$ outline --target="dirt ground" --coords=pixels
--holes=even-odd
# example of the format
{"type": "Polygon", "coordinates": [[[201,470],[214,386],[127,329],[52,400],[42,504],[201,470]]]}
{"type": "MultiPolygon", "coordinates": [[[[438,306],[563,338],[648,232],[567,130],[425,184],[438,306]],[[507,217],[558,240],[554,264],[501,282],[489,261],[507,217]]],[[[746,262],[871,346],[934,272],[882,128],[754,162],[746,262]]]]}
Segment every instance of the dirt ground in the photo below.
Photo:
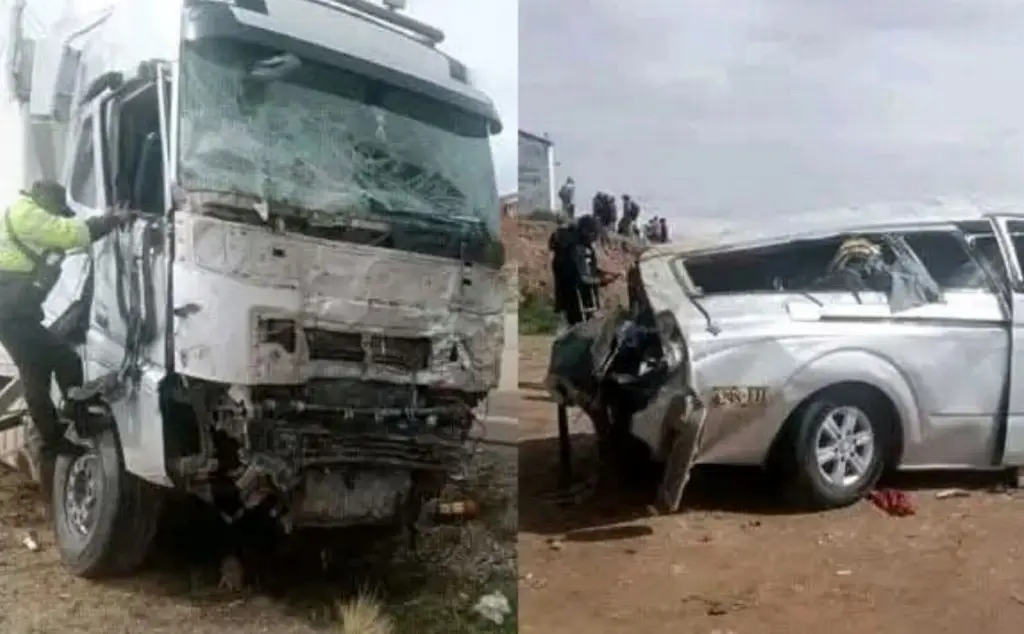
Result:
{"type": "Polygon", "coordinates": [[[361,541],[347,544],[349,553],[325,570],[317,553],[302,552],[266,562],[259,571],[248,571],[247,591],[234,593],[218,589],[220,555],[214,547],[198,547],[208,535],[205,528],[182,531],[180,526],[160,536],[152,561],[142,574],[116,581],[94,583],[70,576],[61,569],[41,496],[34,486],[19,474],[0,469],[0,631],[9,634],[53,634],[69,632],[116,634],[189,632],[195,634],[239,634],[248,633],[301,634],[326,631],[353,634],[395,634],[413,631],[424,634],[475,634],[515,632],[516,591],[515,544],[517,510],[515,505],[516,469],[514,450],[480,452],[466,493],[481,502],[481,518],[462,525],[430,529],[414,553],[404,540],[374,540],[372,549],[361,541]],[[482,618],[473,609],[482,596],[499,592],[511,603],[512,615],[499,627],[482,618]],[[346,619],[341,611],[352,610],[359,593],[372,597],[346,619]],[[384,616],[370,619],[377,625],[356,626],[354,620],[370,618],[378,609],[384,616]],[[23,543],[29,533],[36,537],[41,548],[33,551],[23,543]]]}
{"type": "MultiPolygon", "coordinates": [[[[696,470],[686,497],[687,510],[674,516],[651,516],[648,495],[641,491],[613,490],[565,509],[544,495],[556,485],[555,410],[539,387],[550,341],[530,336],[520,341],[521,359],[520,533],[519,537],[520,617],[521,633],[692,633],[745,634],[826,631],[842,634],[903,634],[907,632],[1008,634],[1020,632],[1024,614],[1024,542],[1017,541],[1024,523],[1024,491],[1007,490],[988,476],[938,474],[900,479],[890,484],[907,492],[917,507],[916,515],[900,518],[886,515],[868,502],[828,513],[800,514],[781,503],[760,473],[731,469],[696,470]],[[938,491],[961,486],[964,497],[937,497],[938,491]]],[[[576,439],[578,470],[584,474],[593,453],[583,418],[576,439]]]]}

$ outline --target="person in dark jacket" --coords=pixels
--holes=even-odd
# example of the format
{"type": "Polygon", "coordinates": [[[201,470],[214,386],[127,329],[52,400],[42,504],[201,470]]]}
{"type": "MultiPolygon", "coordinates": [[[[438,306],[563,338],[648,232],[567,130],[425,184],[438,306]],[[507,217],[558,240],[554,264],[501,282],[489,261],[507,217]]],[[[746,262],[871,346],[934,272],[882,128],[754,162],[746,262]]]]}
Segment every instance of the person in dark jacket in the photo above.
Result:
{"type": "Polygon", "coordinates": [[[613,196],[604,192],[598,192],[594,198],[592,206],[592,213],[598,224],[599,228],[604,233],[613,231],[617,215],[616,202],[613,196]]]}
{"type": "Polygon", "coordinates": [[[638,220],[639,208],[632,203],[628,196],[624,196],[624,213],[618,225],[617,234],[634,239],[640,238],[640,231],[638,225],[638,220]]]}
{"type": "Polygon", "coordinates": [[[592,200],[591,214],[598,220],[598,223],[601,223],[601,219],[605,216],[606,198],[606,193],[598,191],[595,195],[592,200]]]}
{"type": "Polygon", "coordinates": [[[55,181],[38,181],[29,192],[24,192],[4,210],[0,228],[0,342],[18,369],[28,412],[41,437],[44,456],[52,456],[58,453],[78,453],[79,447],[64,438],[58,414],[50,397],[51,377],[55,376],[62,392],[82,384],[83,372],[80,359],[74,349],[43,325],[43,303],[60,276],[62,262],[67,251],[83,249],[134,217],[134,213],[123,209],[110,210],[107,214],[86,219],[76,218],[66,204],[66,189],[55,181]]]}
{"type": "Polygon", "coordinates": [[[617,276],[599,268],[594,247],[601,230],[598,220],[592,215],[586,215],[579,218],[574,225],[564,227],[556,231],[549,241],[549,246],[553,252],[552,263],[556,312],[563,314],[570,325],[580,323],[595,313],[600,307],[600,288],[612,282],[617,276]]]}
{"type": "Polygon", "coordinates": [[[559,190],[558,194],[561,204],[562,210],[568,219],[572,220],[575,215],[575,183],[573,177],[568,177],[559,190]]]}

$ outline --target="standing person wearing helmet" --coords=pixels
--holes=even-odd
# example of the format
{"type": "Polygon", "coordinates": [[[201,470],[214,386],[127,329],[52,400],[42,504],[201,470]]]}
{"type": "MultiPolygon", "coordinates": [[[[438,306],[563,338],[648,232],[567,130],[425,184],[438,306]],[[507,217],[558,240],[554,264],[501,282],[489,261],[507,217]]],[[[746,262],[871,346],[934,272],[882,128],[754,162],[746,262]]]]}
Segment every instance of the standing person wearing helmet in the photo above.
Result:
{"type": "Polygon", "coordinates": [[[67,206],[65,188],[54,181],[37,181],[28,192],[24,192],[3,211],[0,220],[0,343],[17,366],[28,411],[41,438],[43,457],[52,457],[58,453],[78,453],[78,446],[64,438],[58,414],[50,397],[51,378],[54,374],[63,393],[83,382],[81,362],[74,349],[42,324],[44,317],[42,305],[61,274],[61,265],[67,251],[83,249],[134,217],[134,212],[121,209],[112,210],[102,216],[79,220],[67,206]]]}

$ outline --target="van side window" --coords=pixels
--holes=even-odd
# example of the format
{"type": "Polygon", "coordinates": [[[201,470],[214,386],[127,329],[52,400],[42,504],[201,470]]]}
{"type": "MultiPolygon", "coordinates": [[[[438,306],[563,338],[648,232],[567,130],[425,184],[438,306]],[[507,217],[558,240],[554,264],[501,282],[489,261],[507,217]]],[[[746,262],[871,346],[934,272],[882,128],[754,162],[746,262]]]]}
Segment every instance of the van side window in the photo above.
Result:
{"type": "Polygon", "coordinates": [[[1007,222],[1007,226],[1018,260],[1024,262],[1024,221],[1016,220],[1011,220],[1007,222]]]}
{"type": "Polygon", "coordinates": [[[764,247],[734,251],[701,257],[688,258],[685,262],[686,269],[695,285],[705,293],[712,294],[782,291],[829,290],[844,290],[837,281],[835,289],[823,287],[822,282],[842,242],[841,236],[828,239],[800,240],[764,247]]]}
{"type": "Polygon", "coordinates": [[[986,264],[1006,290],[1011,287],[1006,263],[999,245],[994,235],[990,230],[982,233],[970,233],[967,237],[972,253],[986,264]]]}
{"type": "Polygon", "coordinates": [[[91,116],[86,118],[83,122],[75,150],[74,163],[71,170],[69,187],[68,189],[71,200],[87,207],[95,208],[98,204],[96,184],[95,160],[93,138],[93,120],[91,116]]]}
{"type": "Polygon", "coordinates": [[[984,271],[969,255],[960,239],[954,234],[948,231],[922,231],[903,234],[904,240],[914,251],[936,283],[943,289],[984,289],[988,287],[988,279],[984,271]]]}
{"type": "MultiPolygon", "coordinates": [[[[894,292],[893,276],[898,274],[903,282],[896,287],[904,290],[910,278],[915,277],[921,266],[905,258],[902,252],[913,248],[900,235],[873,233],[853,233],[826,238],[800,239],[774,245],[686,259],[685,267],[695,285],[706,294],[765,292],[869,292],[890,295],[894,292]]],[[[935,237],[936,248],[950,248],[947,238],[961,251],[961,258],[954,259],[947,276],[957,273],[959,265],[970,261],[962,246],[955,244],[955,238],[948,234],[935,237]]],[[[917,279],[914,292],[922,298],[932,297],[941,291],[931,279],[917,279]]],[[[929,277],[923,269],[920,276],[929,277]]],[[[926,237],[919,241],[924,245],[926,237]]]]}

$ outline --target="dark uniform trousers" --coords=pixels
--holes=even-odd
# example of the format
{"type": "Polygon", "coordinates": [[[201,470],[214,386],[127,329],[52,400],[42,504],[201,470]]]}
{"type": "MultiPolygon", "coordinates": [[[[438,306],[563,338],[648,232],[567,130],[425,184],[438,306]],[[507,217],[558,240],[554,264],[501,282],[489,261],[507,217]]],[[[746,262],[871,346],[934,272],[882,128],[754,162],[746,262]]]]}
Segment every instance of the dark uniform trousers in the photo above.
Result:
{"type": "Polygon", "coordinates": [[[0,311],[0,343],[6,350],[18,368],[28,411],[46,446],[58,442],[61,435],[59,416],[50,397],[51,379],[55,376],[59,388],[66,396],[68,389],[83,384],[83,370],[80,357],[72,347],[42,325],[42,312],[29,309],[25,311],[9,310],[0,311]]]}

